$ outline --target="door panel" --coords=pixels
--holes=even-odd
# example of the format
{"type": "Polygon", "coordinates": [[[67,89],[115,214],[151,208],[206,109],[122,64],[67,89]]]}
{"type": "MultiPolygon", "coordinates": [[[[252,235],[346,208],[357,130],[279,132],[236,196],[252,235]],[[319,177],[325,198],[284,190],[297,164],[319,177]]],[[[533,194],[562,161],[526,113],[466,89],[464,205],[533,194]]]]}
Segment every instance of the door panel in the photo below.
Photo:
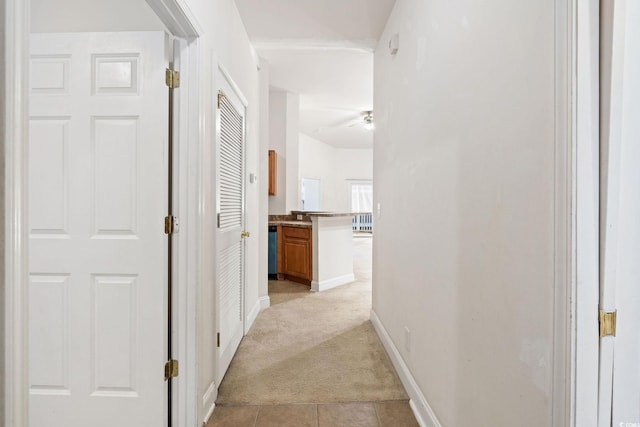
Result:
{"type": "Polygon", "coordinates": [[[166,387],[164,380],[166,307],[166,248],[162,222],[165,213],[167,164],[166,154],[167,90],[164,83],[166,35],[160,32],[129,33],[33,34],[31,42],[30,204],[30,426],[161,426],[166,424],[166,387]]]}
{"type": "Polygon", "coordinates": [[[217,297],[217,322],[219,330],[219,337],[216,376],[216,384],[220,384],[243,336],[244,330],[244,243],[243,239],[245,196],[244,186],[245,138],[245,107],[231,85],[224,76],[220,76],[220,90],[218,96],[217,125],[217,180],[216,193],[218,221],[217,240],[217,283],[216,287],[217,297]]]}
{"type": "Polygon", "coordinates": [[[640,30],[636,24],[640,19],[640,2],[613,2],[604,4],[602,9],[601,78],[602,101],[601,164],[602,187],[601,202],[601,286],[600,309],[617,312],[617,328],[615,336],[607,336],[600,339],[600,356],[598,426],[640,425],[640,334],[637,326],[640,322],[640,269],[638,261],[640,257],[640,168],[640,120],[640,83],[637,77],[640,73],[640,30]]]}

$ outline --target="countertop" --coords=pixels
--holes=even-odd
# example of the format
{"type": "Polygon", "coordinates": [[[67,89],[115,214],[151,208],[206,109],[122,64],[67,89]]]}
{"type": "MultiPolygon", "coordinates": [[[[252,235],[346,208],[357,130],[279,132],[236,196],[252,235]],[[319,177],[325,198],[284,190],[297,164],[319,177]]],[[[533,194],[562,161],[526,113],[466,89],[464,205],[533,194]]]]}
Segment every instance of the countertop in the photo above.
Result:
{"type": "Polygon", "coordinates": [[[346,217],[344,216],[352,217],[358,214],[356,213],[351,213],[329,212],[321,212],[299,211],[292,211],[293,216],[294,215],[301,214],[311,217],[346,217]]]}
{"type": "Polygon", "coordinates": [[[275,225],[281,225],[304,228],[312,228],[312,223],[311,219],[314,217],[319,218],[348,217],[352,217],[358,214],[356,213],[336,212],[318,211],[320,212],[304,211],[292,211],[290,215],[271,215],[268,224],[272,226],[275,225]]]}
{"type": "Polygon", "coordinates": [[[281,225],[297,227],[302,228],[309,228],[313,227],[311,222],[301,221],[270,221],[269,220],[268,225],[281,225]]]}

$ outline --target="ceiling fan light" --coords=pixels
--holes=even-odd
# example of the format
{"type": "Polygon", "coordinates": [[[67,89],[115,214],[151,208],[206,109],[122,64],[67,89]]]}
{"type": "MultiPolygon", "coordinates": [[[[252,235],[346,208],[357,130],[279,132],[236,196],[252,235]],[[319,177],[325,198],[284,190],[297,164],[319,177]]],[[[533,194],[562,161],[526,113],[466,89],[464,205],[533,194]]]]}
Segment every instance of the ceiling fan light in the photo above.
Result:
{"type": "Polygon", "coordinates": [[[375,126],[374,127],[373,120],[373,111],[369,110],[364,112],[364,116],[363,120],[364,120],[363,128],[367,130],[373,130],[375,126]]]}

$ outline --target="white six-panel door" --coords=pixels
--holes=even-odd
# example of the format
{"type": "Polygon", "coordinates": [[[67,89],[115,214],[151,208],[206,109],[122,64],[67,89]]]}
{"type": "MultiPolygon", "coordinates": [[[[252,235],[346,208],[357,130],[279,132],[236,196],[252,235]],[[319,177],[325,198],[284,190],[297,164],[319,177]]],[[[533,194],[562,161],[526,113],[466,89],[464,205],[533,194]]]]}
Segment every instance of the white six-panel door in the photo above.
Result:
{"type": "Polygon", "coordinates": [[[29,169],[30,189],[30,423],[32,427],[129,426],[163,426],[166,422],[166,387],[163,376],[166,336],[166,247],[163,226],[166,196],[167,89],[164,82],[166,62],[166,36],[163,32],[125,33],[39,34],[32,36],[29,169]]]}
{"type": "Polygon", "coordinates": [[[220,76],[220,90],[218,94],[217,125],[217,173],[217,205],[218,225],[217,230],[216,309],[219,331],[219,338],[217,355],[216,384],[220,384],[244,334],[244,246],[243,235],[245,219],[244,163],[245,155],[245,107],[234,89],[224,76],[220,76]]]}

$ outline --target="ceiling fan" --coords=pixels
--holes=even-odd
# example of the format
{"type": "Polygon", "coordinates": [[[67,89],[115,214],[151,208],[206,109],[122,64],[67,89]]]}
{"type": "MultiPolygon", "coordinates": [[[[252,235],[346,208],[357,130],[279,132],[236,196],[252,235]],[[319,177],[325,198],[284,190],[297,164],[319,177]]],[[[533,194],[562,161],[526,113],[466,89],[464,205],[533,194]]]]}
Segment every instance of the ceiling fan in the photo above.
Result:
{"type": "Polygon", "coordinates": [[[373,111],[371,110],[366,110],[368,111],[363,111],[363,116],[361,120],[349,126],[353,127],[357,125],[362,125],[363,128],[367,130],[373,130],[374,128],[373,117],[373,111]]]}
{"type": "Polygon", "coordinates": [[[352,117],[327,126],[320,127],[314,130],[314,133],[320,133],[323,129],[330,128],[344,128],[361,127],[366,130],[374,130],[373,115],[373,110],[364,110],[359,113],[357,117],[352,117]]]}

